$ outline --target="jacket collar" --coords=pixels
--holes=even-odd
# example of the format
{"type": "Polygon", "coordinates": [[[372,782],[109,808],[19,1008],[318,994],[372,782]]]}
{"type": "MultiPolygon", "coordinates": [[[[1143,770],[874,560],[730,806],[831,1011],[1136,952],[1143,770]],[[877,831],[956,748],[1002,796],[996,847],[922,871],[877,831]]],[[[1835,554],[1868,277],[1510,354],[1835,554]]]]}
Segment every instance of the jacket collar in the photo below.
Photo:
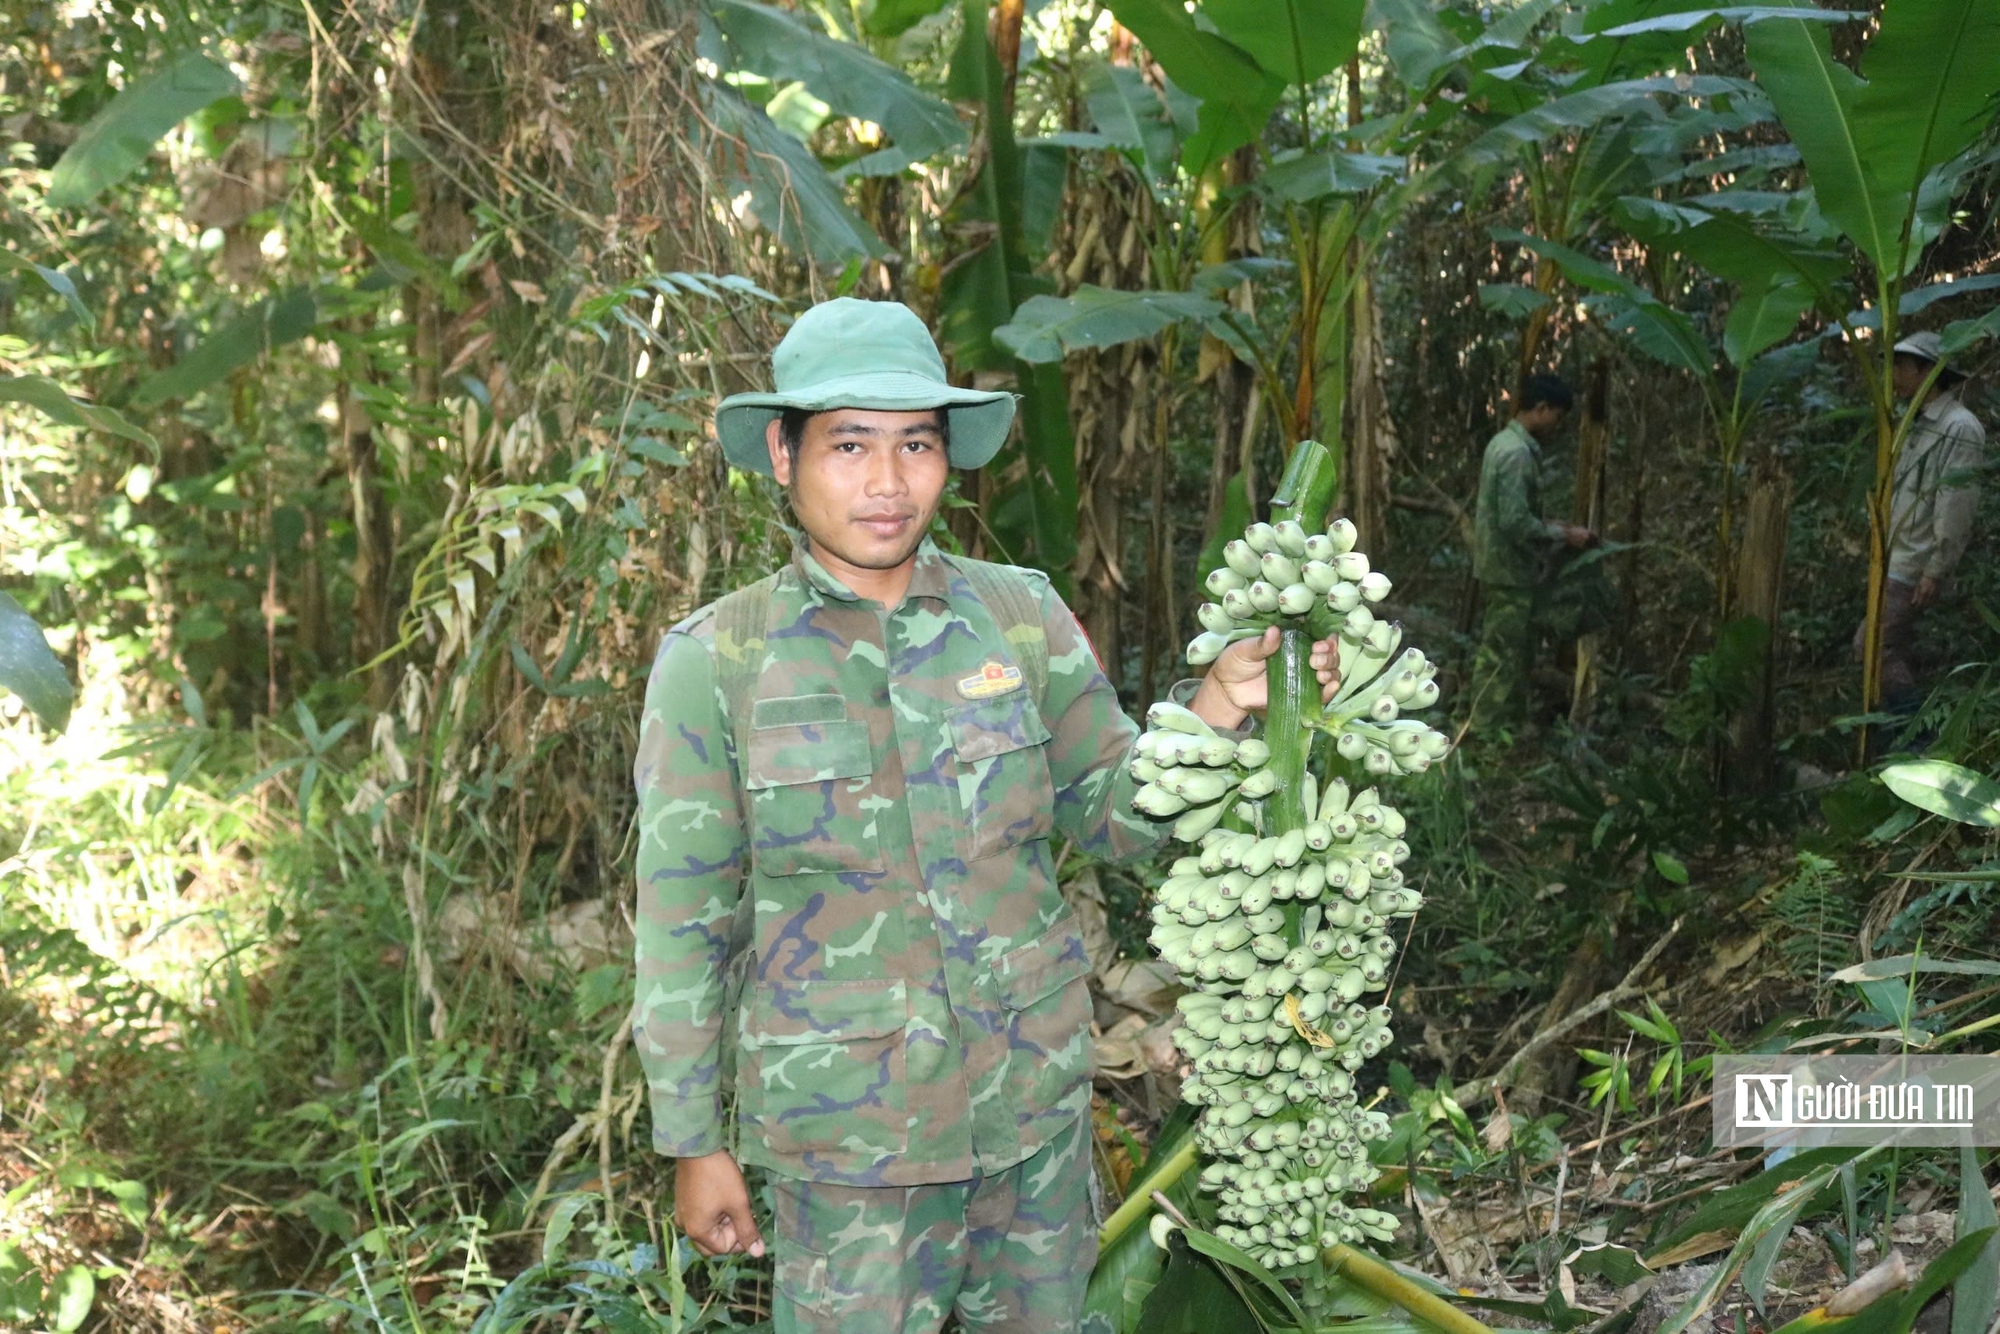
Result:
{"type": "Polygon", "coordinates": [[[1508,422],[1504,430],[1513,434],[1527,446],[1532,453],[1539,455],[1539,443],[1531,432],[1523,425],[1518,417],[1512,417],[1508,422]]]}
{"type": "Polygon", "coordinates": [[[1920,411],[1920,417],[1930,421],[1936,421],[1960,405],[1956,390],[1938,390],[1928,400],[1920,411]]]}
{"type": "MultiPolygon", "coordinates": [[[[802,531],[793,534],[792,567],[808,588],[826,599],[847,603],[859,603],[865,600],[826,569],[812,552],[809,538],[802,531]]],[[[927,534],[922,540],[915,554],[910,583],[905,598],[927,597],[942,601],[948,598],[952,570],[927,534]]]]}

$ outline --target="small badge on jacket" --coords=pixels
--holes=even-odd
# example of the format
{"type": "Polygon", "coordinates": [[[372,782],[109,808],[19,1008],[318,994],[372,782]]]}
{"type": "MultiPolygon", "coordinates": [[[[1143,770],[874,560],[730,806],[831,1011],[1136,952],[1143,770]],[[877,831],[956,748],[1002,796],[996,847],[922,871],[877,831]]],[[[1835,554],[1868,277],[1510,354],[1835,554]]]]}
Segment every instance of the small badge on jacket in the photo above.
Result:
{"type": "Polygon", "coordinates": [[[975,700],[998,696],[1013,691],[1021,685],[1023,677],[1018,666],[989,660],[983,666],[979,674],[959,680],[955,688],[962,697],[975,700]]]}

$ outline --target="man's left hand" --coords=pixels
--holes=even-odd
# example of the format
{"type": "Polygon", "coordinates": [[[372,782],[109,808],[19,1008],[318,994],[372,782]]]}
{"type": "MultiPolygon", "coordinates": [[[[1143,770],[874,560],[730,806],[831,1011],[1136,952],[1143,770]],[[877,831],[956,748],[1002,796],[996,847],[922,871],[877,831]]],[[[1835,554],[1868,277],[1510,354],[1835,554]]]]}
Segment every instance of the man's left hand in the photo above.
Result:
{"type": "Polygon", "coordinates": [[[1911,595],[1911,605],[1913,609],[1923,609],[1935,603],[1939,594],[1939,581],[1935,578],[1927,575],[1920,578],[1911,595]]]}
{"type": "MultiPolygon", "coordinates": [[[[1279,650],[1280,632],[1276,626],[1268,628],[1261,638],[1241,640],[1229,646],[1212,665],[1189,708],[1218,730],[1237,729],[1248,715],[1263,712],[1268,707],[1267,660],[1279,650]]],[[[1335,638],[1313,643],[1308,663],[1321,685],[1323,703],[1330,701],[1338,689],[1339,644],[1335,638]]]]}

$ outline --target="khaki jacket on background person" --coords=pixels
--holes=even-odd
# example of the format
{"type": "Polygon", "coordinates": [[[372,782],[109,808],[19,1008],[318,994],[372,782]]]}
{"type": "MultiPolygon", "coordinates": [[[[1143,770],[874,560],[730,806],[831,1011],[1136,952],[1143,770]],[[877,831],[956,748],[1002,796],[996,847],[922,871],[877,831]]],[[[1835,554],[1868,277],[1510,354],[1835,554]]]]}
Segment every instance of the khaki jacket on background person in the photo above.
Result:
{"type": "Polygon", "coordinates": [[[1942,583],[1950,576],[1969,544],[1979,494],[1978,481],[1984,465],[1985,433],[1979,422],[1953,391],[1937,391],[1921,409],[1898,458],[1890,516],[1888,578],[1912,586],[1925,577],[1942,583]]]}
{"type": "Polygon", "coordinates": [[[1088,962],[1079,928],[1057,890],[1050,838],[1059,832],[1092,856],[1129,857],[1155,848],[1167,828],[1132,812],[1127,755],[1137,735],[1072,615],[1038,573],[1007,571],[1037,592],[1047,683],[1038,694],[1020,642],[976,593],[963,561],[924,540],[903,602],[893,609],[855,596],[799,544],[789,565],[767,580],[768,616],[758,635],[735,643],[714,603],[667,633],[649,683],[635,772],[639,795],[636,1043],[651,1089],[656,1149],[687,1158],[727,1147],[721,1083],[725,1044],[734,1048],[738,1159],[794,1177],[861,1187],[960,1181],[1025,1160],[1087,1110],[1091,1054],[1088,962]],[[755,916],[734,1032],[722,1031],[731,926],[742,894],[751,896],[755,916]],[[748,717],[733,716],[718,677],[728,658],[755,672],[748,717]]]}

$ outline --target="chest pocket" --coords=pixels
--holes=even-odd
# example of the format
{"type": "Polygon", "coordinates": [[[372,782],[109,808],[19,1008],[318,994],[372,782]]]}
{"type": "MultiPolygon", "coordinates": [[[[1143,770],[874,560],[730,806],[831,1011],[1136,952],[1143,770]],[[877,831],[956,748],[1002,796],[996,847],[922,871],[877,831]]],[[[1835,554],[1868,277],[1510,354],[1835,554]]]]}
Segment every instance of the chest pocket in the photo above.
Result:
{"type": "Polygon", "coordinates": [[[743,767],[752,827],[752,857],[759,873],[775,877],[817,872],[880,871],[886,868],[877,832],[872,753],[867,723],[846,717],[846,702],[838,694],[761,700],[755,704],[743,767]]]}
{"type": "Polygon", "coordinates": [[[947,716],[955,756],[960,810],[965,820],[965,831],[961,836],[968,860],[981,859],[1050,834],[1055,796],[1045,750],[1051,736],[1026,688],[957,708],[947,716]]]}

